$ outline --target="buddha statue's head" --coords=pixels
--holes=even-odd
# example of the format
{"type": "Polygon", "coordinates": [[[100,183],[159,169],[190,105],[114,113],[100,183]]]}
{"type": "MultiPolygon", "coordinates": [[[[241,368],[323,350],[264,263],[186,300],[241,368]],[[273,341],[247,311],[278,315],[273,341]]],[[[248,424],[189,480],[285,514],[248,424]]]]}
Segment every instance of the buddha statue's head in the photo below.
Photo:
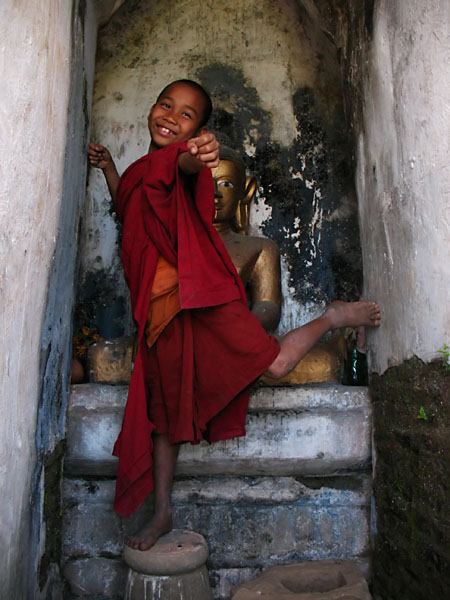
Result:
{"type": "Polygon", "coordinates": [[[256,190],[256,179],[252,177],[246,177],[245,165],[238,153],[227,146],[221,145],[219,151],[220,161],[218,166],[212,170],[215,192],[215,211],[214,223],[217,229],[225,229],[229,228],[236,232],[247,234],[249,225],[249,209],[256,190]]]}

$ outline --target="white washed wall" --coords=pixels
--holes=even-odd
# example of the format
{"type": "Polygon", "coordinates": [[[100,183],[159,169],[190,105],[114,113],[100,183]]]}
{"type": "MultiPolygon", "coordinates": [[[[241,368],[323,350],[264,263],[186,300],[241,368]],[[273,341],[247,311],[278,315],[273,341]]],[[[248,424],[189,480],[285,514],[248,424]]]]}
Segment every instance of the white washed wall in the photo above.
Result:
{"type": "Polygon", "coordinates": [[[2,349],[0,355],[0,484],[3,498],[0,504],[0,581],[2,598],[22,600],[25,596],[24,587],[28,577],[29,500],[31,475],[34,467],[36,416],[40,388],[39,371],[39,349],[49,275],[56,238],[62,186],[66,123],[70,75],[70,44],[71,2],[60,0],[42,3],[4,0],[0,6],[0,74],[2,85],[0,100],[0,325],[2,349]]]}
{"type": "Polygon", "coordinates": [[[359,132],[357,179],[366,288],[366,295],[378,299],[384,314],[382,327],[371,339],[373,369],[379,372],[414,355],[425,361],[435,358],[437,350],[450,343],[450,41],[450,5],[448,0],[427,0],[394,3],[382,0],[376,10],[373,42],[366,70],[364,97],[364,119],[359,132]]]}

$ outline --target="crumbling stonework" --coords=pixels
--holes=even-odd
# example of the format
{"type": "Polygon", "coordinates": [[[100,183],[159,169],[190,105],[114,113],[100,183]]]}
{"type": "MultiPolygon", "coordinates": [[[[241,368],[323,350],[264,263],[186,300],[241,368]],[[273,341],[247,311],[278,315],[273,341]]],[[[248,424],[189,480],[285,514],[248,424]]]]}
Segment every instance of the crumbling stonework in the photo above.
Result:
{"type": "MultiPolygon", "coordinates": [[[[370,475],[370,402],[366,388],[345,387],[333,383],[289,388],[262,388],[254,390],[250,403],[246,437],[210,445],[182,445],[172,496],[175,527],[189,529],[202,534],[207,541],[210,555],[207,564],[216,600],[229,600],[230,588],[258,575],[262,568],[287,563],[336,557],[357,559],[365,565],[369,553],[370,475]]],[[[131,517],[123,521],[113,510],[113,504],[117,459],[111,456],[111,448],[119,430],[127,387],[96,384],[83,384],[72,387],[63,497],[64,507],[63,541],[64,573],[73,595],[96,597],[99,583],[92,573],[98,566],[105,583],[104,597],[118,600],[123,592],[123,566],[120,561],[124,536],[139,530],[151,515],[153,498],[149,497],[131,517]]]]}

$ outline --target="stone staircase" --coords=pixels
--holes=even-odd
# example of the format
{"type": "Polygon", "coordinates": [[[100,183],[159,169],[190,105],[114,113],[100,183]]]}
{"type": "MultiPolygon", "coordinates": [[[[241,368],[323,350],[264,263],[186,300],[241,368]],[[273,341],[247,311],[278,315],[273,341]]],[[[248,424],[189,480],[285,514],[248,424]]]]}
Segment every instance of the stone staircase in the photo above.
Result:
{"type": "MultiPolygon", "coordinates": [[[[173,491],[174,527],[192,529],[206,537],[210,552],[207,564],[215,597],[221,600],[229,599],[231,587],[257,576],[264,567],[301,561],[334,558],[353,558],[367,572],[371,489],[371,409],[367,388],[347,387],[333,383],[286,387],[259,387],[254,389],[250,400],[246,437],[215,444],[185,445],[181,448],[173,491]]],[[[137,529],[151,511],[151,498],[129,519],[121,520],[112,509],[116,460],[110,453],[120,427],[128,387],[89,383],[73,386],[70,400],[65,471],[63,486],[64,512],[63,542],[64,572],[72,598],[120,599],[125,588],[126,569],[121,559],[123,533],[137,529]]]]}

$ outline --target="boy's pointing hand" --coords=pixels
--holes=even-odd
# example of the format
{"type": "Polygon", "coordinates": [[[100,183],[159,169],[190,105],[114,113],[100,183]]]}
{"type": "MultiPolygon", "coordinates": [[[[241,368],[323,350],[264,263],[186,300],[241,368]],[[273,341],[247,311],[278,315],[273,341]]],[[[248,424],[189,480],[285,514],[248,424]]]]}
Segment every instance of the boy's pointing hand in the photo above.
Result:
{"type": "Polygon", "coordinates": [[[198,136],[187,141],[188,148],[190,155],[194,157],[206,166],[212,169],[218,166],[219,162],[219,144],[213,133],[205,132],[198,136]]]}

